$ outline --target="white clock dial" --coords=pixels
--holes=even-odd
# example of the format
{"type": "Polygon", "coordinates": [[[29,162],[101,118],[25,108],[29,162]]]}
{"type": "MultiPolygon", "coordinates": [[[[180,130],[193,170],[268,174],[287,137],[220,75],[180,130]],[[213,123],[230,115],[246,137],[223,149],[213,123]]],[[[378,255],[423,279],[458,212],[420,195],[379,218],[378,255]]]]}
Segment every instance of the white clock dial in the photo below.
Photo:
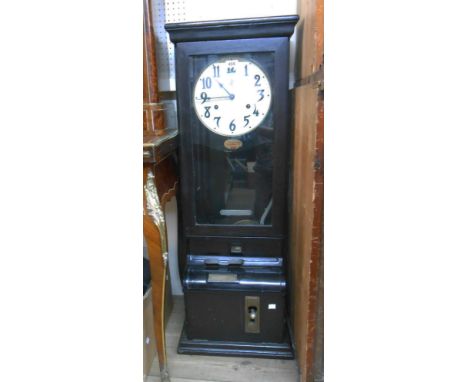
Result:
{"type": "Polygon", "coordinates": [[[264,71],[255,63],[246,59],[230,59],[222,61],[217,61],[207,66],[201,73],[195,84],[193,94],[193,102],[196,114],[199,119],[205,127],[217,134],[225,136],[239,136],[250,132],[259,126],[267,115],[271,105],[272,99],[270,82],[264,71]]]}

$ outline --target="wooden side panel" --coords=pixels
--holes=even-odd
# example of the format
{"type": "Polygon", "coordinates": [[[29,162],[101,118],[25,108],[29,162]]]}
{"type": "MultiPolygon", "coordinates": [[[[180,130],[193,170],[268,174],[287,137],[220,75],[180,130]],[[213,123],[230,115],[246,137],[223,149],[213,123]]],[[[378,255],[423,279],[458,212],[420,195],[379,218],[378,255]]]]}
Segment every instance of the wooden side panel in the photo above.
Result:
{"type": "Polygon", "coordinates": [[[324,51],[323,29],[324,25],[324,0],[297,0],[300,20],[296,28],[297,43],[296,58],[296,87],[293,91],[294,95],[293,197],[291,216],[290,250],[291,258],[291,315],[301,382],[310,381],[318,382],[323,380],[323,91],[324,51]]]}
{"type": "Polygon", "coordinates": [[[291,246],[290,250],[291,288],[291,305],[293,330],[296,343],[296,349],[301,375],[305,375],[309,349],[311,341],[308,335],[309,304],[311,297],[311,290],[307,287],[311,284],[310,269],[313,243],[311,234],[314,221],[315,196],[314,173],[315,152],[316,152],[317,89],[310,85],[294,88],[294,133],[292,203],[290,240],[291,246]]]}
{"type": "Polygon", "coordinates": [[[320,361],[323,357],[323,244],[323,215],[324,193],[324,172],[323,163],[324,153],[323,149],[324,125],[324,120],[323,99],[318,92],[317,119],[315,123],[315,135],[313,197],[313,220],[311,236],[312,245],[309,272],[309,292],[307,340],[307,353],[305,367],[305,377],[307,381],[323,381],[323,369],[320,370],[320,361]]]}
{"type": "Polygon", "coordinates": [[[299,80],[306,80],[312,77],[320,70],[320,66],[323,64],[324,44],[324,4],[323,0],[298,0],[298,11],[300,16],[300,20],[296,28],[297,40],[296,72],[299,80]]]}

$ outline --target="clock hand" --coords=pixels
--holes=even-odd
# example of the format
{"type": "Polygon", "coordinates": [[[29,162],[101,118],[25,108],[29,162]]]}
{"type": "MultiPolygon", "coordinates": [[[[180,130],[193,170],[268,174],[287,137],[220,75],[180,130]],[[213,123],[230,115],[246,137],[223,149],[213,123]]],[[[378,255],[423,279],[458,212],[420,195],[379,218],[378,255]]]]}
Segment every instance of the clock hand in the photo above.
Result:
{"type": "Polygon", "coordinates": [[[235,95],[230,93],[218,80],[216,80],[219,85],[229,96],[229,97],[231,100],[235,98],[235,95]]]}
{"type": "Polygon", "coordinates": [[[206,102],[212,101],[216,101],[221,100],[221,101],[226,100],[230,100],[233,98],[226,96],[222,97],[210,97],[206,102]]]}
{"type": "Polygon", "coordinates": [[[221,96],[217,97],[213,97],[199,98],[194,98],[197,100],[204,100],[206,102],[213,100],[218,100],[229,99],[233,99],[229,96],[221,96]]]}

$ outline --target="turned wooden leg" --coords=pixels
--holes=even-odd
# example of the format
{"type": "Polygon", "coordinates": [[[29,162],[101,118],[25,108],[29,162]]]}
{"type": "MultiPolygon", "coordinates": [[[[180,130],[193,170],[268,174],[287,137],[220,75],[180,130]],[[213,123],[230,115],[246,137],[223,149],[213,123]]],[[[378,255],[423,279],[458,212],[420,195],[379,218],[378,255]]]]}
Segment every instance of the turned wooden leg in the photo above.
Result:
{"type": "Polygon", "coordinates": [[[159,364],[161,375],[161,380],[166,382],[170,380],[167,364],[167,359],[166,355],[164,319],[166,275],[167,271],[168,256],[166,236],[166,229],[164,215],[159,200],[152,170],[148,170],[143,172],[145,176],[144,191],[144,212],[143,221],[144,235],[146,240],[152,280],[152,293],[153,313],[154,327],[159,364]]]}

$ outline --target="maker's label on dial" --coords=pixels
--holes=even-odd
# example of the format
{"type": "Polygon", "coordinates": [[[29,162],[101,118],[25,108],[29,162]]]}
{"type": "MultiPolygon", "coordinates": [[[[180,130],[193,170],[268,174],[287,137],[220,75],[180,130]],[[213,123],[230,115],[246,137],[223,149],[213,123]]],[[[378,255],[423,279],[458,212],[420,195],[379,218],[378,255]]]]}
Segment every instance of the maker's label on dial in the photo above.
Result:
{"type": "Polygon", "coordinates": [[[229,150],[236,150],[242,147],[243,144],[241,140],[235,139],[228,139],[224,141],[224,147],[229,150]]]}

